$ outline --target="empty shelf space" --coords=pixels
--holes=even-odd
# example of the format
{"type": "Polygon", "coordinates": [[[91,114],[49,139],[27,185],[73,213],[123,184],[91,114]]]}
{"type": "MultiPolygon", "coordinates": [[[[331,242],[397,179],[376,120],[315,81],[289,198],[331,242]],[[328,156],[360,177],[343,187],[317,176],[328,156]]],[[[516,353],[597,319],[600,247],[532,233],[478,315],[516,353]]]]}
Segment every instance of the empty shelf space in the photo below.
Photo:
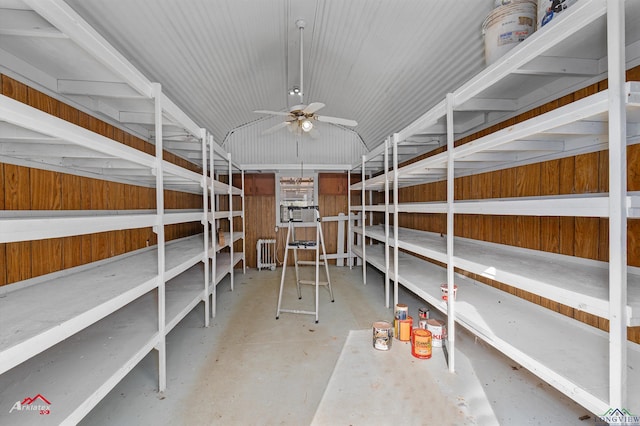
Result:
{"type": "Polygon", "coordinates": [[[366,258],[366,261],[384,273],[386,269],[385,265],[384,252],[384,248],[381,249],[380,246],[372,246],[368,245],[364,247],[360,245],[353,245],[352,250],[353,254],[361,258],[366,258]]]}
{"type": "Polygon", "coordinates": [[[204,215],[203,210],[199,209],[173,209],[171,210],[165,210],[163,217],[163,222],[165,225],[182,223],[195,222],[204,222],[204,215]]]}
{"type": "MultiPolygon", "coordinates": [[[[103,318],[156,287],[158,283],[157,249],[153,247],[82,266],[61,271],[9,286],[0,293],[0,310],[3,326],[0,330],[0,373],[7,370],[103,318]]],[[[193,266],[198,243],[200,254],[199,261],[203,259],[203,245],[201,236],[195,236],[169,242],[166,247],[167,267],[177,270],[193,266]]]]}
{"type": "MultiPolygon", "coordinates": [[[[597,151],[607,149],[608,145],[608,91],[604,90],[549,112],[511,126],[457,147],[453,150],[454,162],[454,173],[456,177],[475,174],[597,151]]],[[[398,185],[402,187],[437,181],[445,180],[447,175],[448,152],[438,154],[399,168],[398,173],[398,185]]],[[[640,133],[640,82],[628,82],[625,86],[626,90],[627,118],[629,122],[627,128],[627,138],[636,138],[640,133]]],[[[386,176],[380,175],[365,182],[365,188],[377,189],[386,176]]],[[[395,176],[389,173],[388,178],[392,182],[395,176]]]]}
{"type": "Polygon", "coordinates": [[[385,189],[385,182],[386,178],[384,174],[379,175],[365,180],[366,181],[356,183],[351,185],[350,190],[362,190],[364,184],[365,189],[370,190],[381,191],[385,189]]]}
{"type": "MultiPolygon", "coordinates": [[[[364,206],[364,210],[362,206],[351,206],[351,210],[354,211],[363,211],[384,212],[385,210],[385,205],[383,204],[379,204],[375,205],[368,205],[364,206]]],[[[392,209],[392,205],[388,208],[392,209]]]]}
{"type": "MultiPolygon", "coordinates": [[[[215,247],[215,251],[220,251],[220,250],[230,246],[230,242],[235,242],[241,240],[244,236],[243,232],[234,232],[233,234],[233,238],[231,238],[231,234],[228,232],[221,232],[224,236],[224,244],[220,245],[216,239],[215,243],[216,241],[215,247]]],[[[212,249],[211,245],[209,248],[212,249]]]]}
{"type": "MultiPolygon", "coordinates": [[[[586,217],[609,217],[609,204],[608,193],[589,193],[552,196],[542,196],[463,200],[456,200],[453,204],[453,213],[460,214],[507,215],[532,216],[563,216],[586,217]]],[[[447,213],[447,202],[442,202],[425,202],[403,203],[398,204],[398,213],[447,213]]],[[[626,217],[631,218],[640,218],[640,192],[629,192],[626,197],[626,217]]],[[[388,212],[393,212],[394,208],[391,204],[388,212]]]]}
{"type": "Polygon", "coordinates": [[[245,214],[241,211],[218,211],[214,212],[211,212],[208,214],[208,218],[211,223],[214,219],[228,219],[231,217],[241,217],[245,214]]]}
{"type": "MultiPolygon", "coordinates": [[[[527,291],[603,318],[608,318],[609,312],[608,263],[581,258],[456,237],[454,241],[454,263],[456,267],[527,291]]],[[[447,263],[446,248],[446,237],[436,233],[400,228],[398,247],[443,263],[447,263]]],[[[640,268],[628,267],[627,326],[640,325],[640,268]]],[[[384,242],[384,226],[366,227],[366,235],[384,242]]],[[[389,245],[394,246],[393,228],[390,227],[389,245]]]]}
{"type": "MultiPolygon", "coordinates": [[[[520,364],[594,412],[600,413],[607,411],[608,389],[608,333],[575,321],[575,320],[486,285],[474,282],[462,276],[456,276],[455,280],[458,288],[455,306],[457,322],[520,364]]],[[[398,282],[446,315],[447,305],[441,298],[440,285],[446,282],[446,269],[404,253],[399,253],[399,271],[398,282]]],[[[640,371],[632,366],[640,365],[640,346],[628,342],[628,379],[631,384],[640,383],[640,371]]],[[[366,246],[366,261],[384,272],[384,247],[380,245],[366,246]]],[[[633,385],[629,387],[630,401],[640,397],[640,387],[633,385]]],[[[394,279],[392,255],[389,276],[394,279]]],[[[361,257],[361,246],[353,252],[361,257]]]]}
{"type": "Polygon", "coordinates": [[[203,301],[205,296],[204,281],[204,270],[203,265],[199,264],[190,268],[185,272],[173,279],[167,282],[165,287],[166,301],[166,325],[165,332],[168,333],[196,306],[203,301]]]}
{"type": "MultiPolygon", "coordinates": [[[[16,425],[20,424],[31,425],[41,422],[49,424],[75,424],[87,413],[141,360],[147,355],[158,342],[157,298],[151,294],[147,294],[89,327],[6,372],[0,376],[0,399],[9,405],[0,412],[0,423],[16,425]],[[38,412],[8,412],[14,403],[41,394],[50,402],[50,414],[41,416],[38,412]]],[[[75,298],[85,300],[79,292],[75,298]]],[[[60,305],[56,308],[61,309],[65,305],[60,305]]]]}
{"type": "MultiPolygon", "coordinates": [[[[609,217],[609,199],[607,193],[593,193],[591,194],[578,194],[555,196],[533,197],[527,197],[475,200],[461,200],[454,203],[454,212],[461,214],[515,215],[530,216],[564,216],[587,217],[609,217]]],[[[640,218],[640,192],[629,192],[626,197],[626,217],[631,218],[640,218]]]]}
{"type": "Polygon", "coordinates": [[[211,189],[214,195],[229,195],[229,191],[234,195],[239,195],[242,193],[239,189],[214,179],[213,178],[211,182],[212,186],[211,189]]]}
{"type": "MultiPolygon", "coordinates": [[[[154,210],[12,210],[0,211],[0,243],[56,238],[119,230],[151,227],[159,224],[159,217],[154,210]]],[[[181,209],[165,210],[163,221],[165,225],[201,221],[203,217],[203,210],[181,209]]]]}
{"type": "Polygon", "coordinates": [[[158,218],[155,212],[115,211],[76,211],[2,211],[0,215],[0,242],[4,243],[11,242],[43,239],[64,237],[117,230],[150,227],[158,224],[158,218]]]}
{"type": "MultiPolygon", "coordinates": [[[[234,265],[238,263],[242,258],[242,253],[234,253],[233,258],[234,261],[232,265],[231,257],[230,253],[218,253],[215,257],[216,264],[215,273],[214,280],[215,278],[214,284],[217,285],[230,272],[234,265]]],[[[209,288],[210,292],[212,292],[214,288],[209,288]]]]}
{"type": "MultiPolygon", "coordinates": [[[[90,177],[104,180],[137,185],[155,186],[156,182],[155,172],[158,163],[155,157],[116,141],[88,130],[0,94],[0,159],[6,163],[90,177]]],[[[201,194],[203,186],[203,175],[180,167],[167,161],[162,161],[164,188],[201,194]]]]}
{"type": "Polygon", "coordinates": [[[203,261],[206,257],[204,246],[204,238],[203,234],[200,234],[166,242],[165,280],[170,280],[198,263],[203,261]]]}

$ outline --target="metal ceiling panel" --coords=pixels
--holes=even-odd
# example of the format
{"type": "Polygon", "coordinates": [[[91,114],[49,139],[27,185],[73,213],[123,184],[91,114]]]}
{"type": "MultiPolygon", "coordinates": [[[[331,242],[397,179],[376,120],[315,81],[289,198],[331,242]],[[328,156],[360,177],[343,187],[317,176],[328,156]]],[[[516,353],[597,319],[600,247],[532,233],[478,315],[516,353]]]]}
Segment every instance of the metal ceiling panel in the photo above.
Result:
{"type": "Polygon", "coordinates": [[[201,126],[210,130],[219,144],[234,129],[261,118],[252,112],[257,109],[285,110],[299,101],[296,96],[287,96],[288,89],[299,82],[299,34],[294,22],[301,18],[305,20],[304,102],[322,102],[327,105],[321,114],[358,120],[355,130],[369,148],[375,147],[388,135],[403,128],[443,98],[445,94],[485,67],[480,26],[494,4],[493,0],[428,1],[420,0],[238,0],[232,1],[182,0],[65,0],[70,5],[148,78],[161,83],[168,96],[201,126]]]}

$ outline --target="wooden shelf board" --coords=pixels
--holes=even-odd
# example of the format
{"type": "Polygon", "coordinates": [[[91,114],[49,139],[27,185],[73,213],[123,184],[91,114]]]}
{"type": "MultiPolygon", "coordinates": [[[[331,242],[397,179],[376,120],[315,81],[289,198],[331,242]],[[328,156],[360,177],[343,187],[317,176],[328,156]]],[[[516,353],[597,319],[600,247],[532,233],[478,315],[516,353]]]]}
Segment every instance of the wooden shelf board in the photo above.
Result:
{"type": "Polygon", "coordinates": [[[202,265],[196,265],[186,271],[172,280],[166,283],[165,289],[166,299],[166,324],[165,333],[168,333],[197,305],[204,300],[204,269],[202,265]]]}
{"type": "Polygon", "coordinates": [[[44,416],[29,412],[17,412],[9,413],[9,408],[0,411],[0,423],[32,425],[44,421],[50,424],[59,424],[65,421],[72,424],[76,423],[98,403],[157,343],[159,339],[157,328],[157,299],[151,294],[147,294],[98,322],[6,372],[0,376],[0,400],[10,403],[40,394],[49,400],[51,414],[44,416]]]}
{"type": "MultiPolygon", "coordinates": [[[[516,287],[594,315],[607,318],[609,310],[608,263],[581,258],[456,237],[454,241],[454,262],[455,266],[490,279],[516,287]]],[[[399,247],[443,263],[447,263],[446,248],[446,237],[430,232],[399,228],[399,247]]],[[[640,325],[640,268],[628,267],[627,325],[632,326],[640,325]]],[[[367,235],[380,241],[384,241],[384,228],[381,226],[367,227],[367,235]]],[[[394,246],[393,227],[390,227],[390,245],[394,246]]]]}
{"type": "MultiPolygon", "coordinates": [[[[0,373],[17,365],[119,309],[157,286],[158,273],[157,266],[157,248],[140,250],[103,261],[67,270],[8,286],[0,300],[0,308],[3,326],[0,330],[0,373]]],[[[194,236],[168,242],[166,246],[166,263],[168,269],[185,267],[197,245],[202,252],[202,236],[194,236]]]]}

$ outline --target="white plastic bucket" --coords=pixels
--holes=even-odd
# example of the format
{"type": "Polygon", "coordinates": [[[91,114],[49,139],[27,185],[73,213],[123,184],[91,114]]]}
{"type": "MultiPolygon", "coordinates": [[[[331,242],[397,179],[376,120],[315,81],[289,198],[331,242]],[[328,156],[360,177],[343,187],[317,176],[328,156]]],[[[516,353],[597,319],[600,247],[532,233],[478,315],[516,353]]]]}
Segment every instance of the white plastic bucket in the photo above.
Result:
{"type": "Polygon", "coordinates": [[[553,20],[558,18],[566,9],[575,4],[578,0],[538,0],[537,24],[539,29],[553,20]]]}
{"type": "Polygon", "coordinates": [[[536,28],[537,2],[534,0],[513,0],[511,3],[500,6],[496,8],[488,15],[483,24],[482,29],[484,37],[486,63],[490,64],[494,62],[534,32],[536,28]]]}

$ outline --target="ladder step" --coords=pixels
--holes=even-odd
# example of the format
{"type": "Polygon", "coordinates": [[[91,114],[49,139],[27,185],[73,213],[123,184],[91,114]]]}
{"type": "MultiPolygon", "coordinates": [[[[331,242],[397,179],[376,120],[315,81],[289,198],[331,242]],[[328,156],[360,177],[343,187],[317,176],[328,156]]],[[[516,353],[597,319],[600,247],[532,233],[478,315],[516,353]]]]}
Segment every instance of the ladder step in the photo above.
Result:
{"type": "MultiPolygon", "coordinates": [[[[316,262],[314,261],[310,261],[300,260],[296,263],[298,263],[298,265],[306,265],[315,266],[316,264],[316,262]]],[[[319,260],[318,265],[323,266],[324,266],[324,262],[319,260]]]]}
{"type": "MultiPolygon", "coordinates": [[[[317,283],[313,280],[299,280],[298,282],[301,284],[314,285],[317,283]]],[[[320,281],[319,280],[318,285],[322,285],[324,286],[329,285],[329,282],[324,281],[320,281]]]]}
{"type": "Polygon", "coordinates": [[[312,311],[308,311],[289,309],[280,309],[279,313],[280,312],[291,313],[297,314],[301,314],[316,315],[316,312],[312,311]]]}

